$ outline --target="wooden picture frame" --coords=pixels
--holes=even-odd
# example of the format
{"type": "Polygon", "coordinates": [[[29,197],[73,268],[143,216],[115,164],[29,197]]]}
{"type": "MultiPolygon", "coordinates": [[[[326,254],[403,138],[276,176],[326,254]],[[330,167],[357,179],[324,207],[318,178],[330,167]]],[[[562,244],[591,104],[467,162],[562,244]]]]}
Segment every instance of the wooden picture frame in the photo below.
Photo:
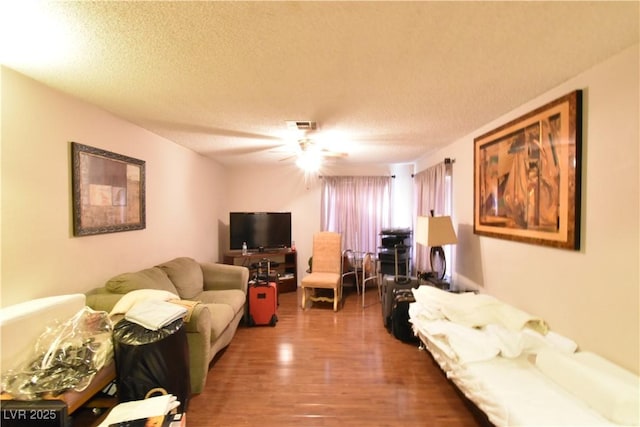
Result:
{"type": "Polygon", "coordinates": [[[500,127],[474,139],[474,234],[573,250],[579,249],[580,239],[582,91],[576,90],[500,127]]]}
{"type": "Polygon", "coordinates": [[[145,162],[140,160],[82,144],[71,142],[72,160],[73,228],[74,236],[82,236],[136,230],[144,229],[146,225],[145,176],[145,162]]]}

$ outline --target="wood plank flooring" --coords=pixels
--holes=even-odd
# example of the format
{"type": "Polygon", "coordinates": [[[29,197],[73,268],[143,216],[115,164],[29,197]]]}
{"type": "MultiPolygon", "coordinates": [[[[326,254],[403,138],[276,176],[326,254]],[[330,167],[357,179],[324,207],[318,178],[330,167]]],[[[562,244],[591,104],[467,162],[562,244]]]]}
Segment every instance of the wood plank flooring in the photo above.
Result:
{"type": "Polygon", "coordinates": [[[279,321],[276,327],[240,327],[232,343],[215,362],[209,373],[204,392],[191,398],[187,416],[188,426],[398,426],[403,425],[445,427],[480,426],[482,422],[476,419],[456,390],[426,352],[397,340],[383,328],[380,303],[375,289],[371,287],[365,294],[367,307],[361,308],[361,298],[353,292],[345,292],[344,308],[335,313],[330,304],[317,304],[304,312],[299,306],[300,292],[280,294],[279,321]]]}
{"type": "MultiPolygon", "coordinates": [[[[229,347],[213,361],[203,393],[191,397],[187,414],[188,427],[239,426],[341,426],[393,426],[474,427],[488,425],[468,404],[445,376],[427,352],[397,340],[383,328],[380,305],[376,289],[372,287],[366,291],[366,308],[361,308],[361,298],[352,290],[345,290],[344,307],[335,313],[331,304],[316,304],[305,312],[299,307],[300,293],[281,293],[277,326],[240,327],[229,347]]],[[[101,418],[85,413],[74,418],[74,427],[96,426],[101,418]]]]}

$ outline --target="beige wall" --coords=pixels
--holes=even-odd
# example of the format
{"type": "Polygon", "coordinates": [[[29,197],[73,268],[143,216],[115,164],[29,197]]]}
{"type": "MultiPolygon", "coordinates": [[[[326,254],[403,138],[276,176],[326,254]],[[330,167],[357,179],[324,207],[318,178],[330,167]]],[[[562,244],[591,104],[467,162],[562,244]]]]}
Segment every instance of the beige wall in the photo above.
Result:
{"type": "Polygon", "coordinates": [[[418,171],[446,157],[453,157],[454,213],[460,239],[456,249],[456,282],[463,285],[478,286],[482,291],[495,295],[547,320],[553,329],[575,339],[582,348],[594,351],[638,373],[640,328],[639,311],[639,171],[639,57],[636,45],[488,124],[418,163],[418,171]],[[581,249],[577,251],[562,250],[473,235],[473,139],[548,102],[577,89],[583,89],[583,160],[581,249]]]}
{"type": "Polygon", "coordinates": [[[64,293],[79,292],[103,285],[104,281],[116,274],[148,267],[177,256],[185,255],[201,260],[218,260],[219,207],[224,205],[226,192],[224,169],[216,163],[88,104],[67,96],[3,67],[2,72],[2,138],[1,142],[2,176],[1,305],[5,306],[31,298],[64,293]],[[144,230],[83,237],[72,237],[69,141],[75,141],[146,161],[146,176],[147,226],[144,230]]]}
{"type": "Polygon", "coordinates": [[[306,263],[311,251],[311,240],[312,230],[320,230],[320,184],[318,179],[305,179],[304,175],[292,164],[284,162],[282,165],[272,166],[246,167],[230,167],[228,176],[230,185],[227,209],[224,215],[226,229],[225,242],[226,246],[225,250],[229,250],[229,236],[228,232],[229,212],[234,211],[259,211],[292,212],[292,238],[296,243],[298,254],[298,279],[307,268],[306,263]]]}

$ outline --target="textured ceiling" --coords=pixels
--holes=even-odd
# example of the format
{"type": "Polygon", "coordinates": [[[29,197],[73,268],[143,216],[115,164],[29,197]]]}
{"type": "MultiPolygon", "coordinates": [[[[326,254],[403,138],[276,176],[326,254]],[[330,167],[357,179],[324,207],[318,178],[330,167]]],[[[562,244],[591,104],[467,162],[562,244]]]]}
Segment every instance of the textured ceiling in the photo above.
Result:
{"type": "Polygon", "coordinates": [[[2,2],[3,64],[46,84],[90,102],[162,136],[226,164],[245,162],[276,162],[288,156],[281,145],[291,138],[285,120],[315,120],[320,127],[312,137],[349,154],[348,158],[333,161],[348,163],[405,163],[466,134],[639,41],[639,2],[26,2],[15,0],[2,2]]]}

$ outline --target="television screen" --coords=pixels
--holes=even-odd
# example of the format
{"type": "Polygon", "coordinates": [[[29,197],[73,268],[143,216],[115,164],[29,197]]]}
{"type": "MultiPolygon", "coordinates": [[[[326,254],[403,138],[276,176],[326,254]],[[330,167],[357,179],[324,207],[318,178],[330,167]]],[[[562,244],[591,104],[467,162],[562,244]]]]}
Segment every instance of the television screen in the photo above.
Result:
{"type": "Polygon", "coordinates": [[[246,242],[249,250],[264,249],[272,249],[290,247],[291,243],[291,212],[230,212],[230,249],[233,250],[241,249],[243,242],[246,242]]]}

